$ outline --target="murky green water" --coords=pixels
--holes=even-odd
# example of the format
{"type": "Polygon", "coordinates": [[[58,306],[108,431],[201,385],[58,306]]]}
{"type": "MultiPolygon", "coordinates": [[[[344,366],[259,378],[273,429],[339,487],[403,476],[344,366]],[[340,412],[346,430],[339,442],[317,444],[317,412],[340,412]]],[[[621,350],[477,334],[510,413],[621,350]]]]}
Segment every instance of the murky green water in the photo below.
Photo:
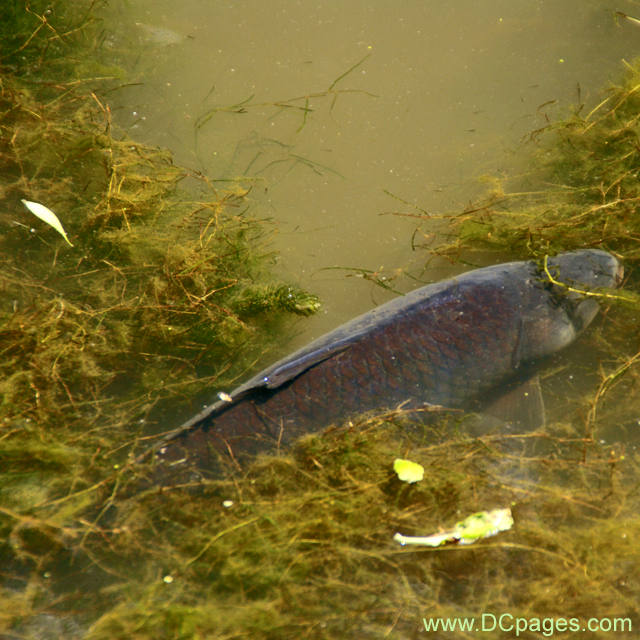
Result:
{"type": "MultiPolygon", "coordinates": [[[[4,300],[4,315],[17,314],[2,339],[7,359],[34,343],[45,355],[14,396],[2,398],[7,409],[0,436],[4,486],[0,511],[4,562],[0,630],[8,638],[420,638],[517,637],[516,620],[523,637],[612,638],[616,619],[632,621],[624,638],[637,634],[640,563],[635,542],[639,533],[635,330],[628,314],[612,310],[585,339],[557,358],[542,381],[551,424],[541,437],[494,433],[476,439],[453,419],[423,437],[392,422],[368,423],[304,441],[291,456],[259,463],[245,475],[210,485],[202,493],[139,491],[141,480],[119,473],[134,442],[140,452],[149,434],[177,426],[153,407],[159,397],[182,401],[193,393],[180,379],[204,368],[217,381],[215,364],[192,361],[191,353],[202,349],[202,320],[188,322],[212,289],[243,285],[246,295],[263,295],[254,271],[239,260],[239,271],[211,286],[206,263],[230,247],[237,257],[245,250],[243,226],[223,227],[215,239],[205,233],[221,213],[213,191],[182,219],[158,216],[158,237],[133,219],[106,233],[97,218],[81,227],[65,210],[79,254],[34,244],[44,235],[12,229],[9,265],[33,288],[61,287],[49,306],[33,304],[22,317],[22,299],[4,300]],[[481,510],[512,507],[515,529],[469,547],[403,548],[392,541],[395,531],[425,536],[481,510]],[[426,469],[424,482],[405,486],[391,471],[395,457],[417,459],[426,469]],[[435,619],[476,618],[475,630],[434,631],[435,619]],[[87,387],[65,387],[64,362],[96,380],[87,387]],[[59,390],[49,396],[36,375],[49,366],[59,390]],[[128,399],[126,381],[135,379],[148,396],[128,399]],[[46,343],[65,344],[58,357],[47,356],[46,343]],[[125,316],[130,310],[137,322],[133,343],[125,316]],[[182,290],[191,307],[172,307],[182,290]],[[120,313],[113,320],[95,301],[120,313]],[[106,361],[123,344],[122,360],[106,361]],[[189,342],[172,339],[189,330],[189,342]]],[[[434,223],[389,214],[460,212],[483,191],[478,178],[527,171],[532,156],[518,144],[571,101],[596,105],[598,92],[640,49],[640,27],[613,12],[640,13],[634,2],[493,2],[471,7],[465,2],[235,3],[199,0],[138,0],[105,6],[101,53],[129,70],[132,82],[107,94],[113,119],[136,141],[170,149],[175,162],[192,170],[197,194],[200,171],[216,189],[251,188],[247,196],[228,198],[228,206],[277,223],[278,231],[269,242],[275,274],[322,297],[321,314],[297,322],[298,337],[282,346],[291,350],[394,295],[358,276],[359,270],[380,274],[401,291],[450,275],[463,267],[439,259],[424,270],[429,255],[411,246],[431,241],[434,223]]],[[[253,329],[226,317],[242,316],[243,298],[231,298],[231,310],[207,317],[215,327],[216,353],[237,353],[253,329]]],[[[144,178],[117,203],[145,191],[144,178]]],[[[128,151],[150,167],[146,149],[128,151]]],[[[3,275],[4,287],[14,296],[14,283],[3,275]]],[[[35,188],[32,174],[20,188],[35,188]]]]}
{"type": "MultiPolygon", "coordinates": [[[[599,2],[495,1],[475,6],[458,2],[331,2],[311,5],[305,2],[254,3],[197,1],[179,3],[142,0],[129,4],[112,3],[109,19],[117,29],[107,40],[115,51],[139,50],[132,68],[140,83],[113,96],[116,119],[144,141],[172,149],[177,161],[219,179],[250,178],[254,213],[275,218],[281,230],[274,242],[286,277],[319,295],[325,304],[321,315],[301,326],[301,344],[385,300],[385,294],[333,267],[345,267],[387,272],[388,277],[415,259],[418,272],[424,259],[410,250],[413,223],[382,214],[412,210],[385,192],[433,214],[462,209],[478,191],[473,182],[483,174],[510,171],[519,164],[512,155],[522,137],[546,123],[537,113],[554,112],[548,103],[588,101],[639,47],[640,29],[629,23],[616,26],[613,10],[632,12],[634,8],[599,2]],[[170,29],[174,40],[158,41],[151,30],[170,29]]],[[[434,280],[452,273],[445,270],[426,275],[434,280]]],[[[416,285],[403,282],[402,291],[416,285]]]]}

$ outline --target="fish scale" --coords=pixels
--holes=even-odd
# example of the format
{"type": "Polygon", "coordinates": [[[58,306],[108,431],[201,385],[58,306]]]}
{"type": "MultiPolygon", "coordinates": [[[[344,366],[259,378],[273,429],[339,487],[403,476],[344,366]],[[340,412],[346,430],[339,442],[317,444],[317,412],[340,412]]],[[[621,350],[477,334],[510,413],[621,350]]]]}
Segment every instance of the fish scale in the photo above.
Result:
{"type": "Polygon", "coordinates": [[[341,423],[360,413],[398,408],[417,409],[431,404],[453,409],[475,408],[486,397],[499,396],[503,384],[528,378],[542,360],[571,343],[596,315],[599,307],[594,298],[584,296],[575,287],[615,286],[621,279],[622,268],[612,255],[596,249],[559,255],[548,263],[558,271],[559,281],[571,284],[573,291],[545,280],[534,262],[518,262],[479,269],[450,280],[425,287],[360,316],[265,370],[234,391],[225,401],[216,403],[181,427],[156,449],[156,481],[169,482],[217,475],[220,456],[230,456],[240,464],[246,457],[275,446],[286,446],[299,436],[341,423]]]}

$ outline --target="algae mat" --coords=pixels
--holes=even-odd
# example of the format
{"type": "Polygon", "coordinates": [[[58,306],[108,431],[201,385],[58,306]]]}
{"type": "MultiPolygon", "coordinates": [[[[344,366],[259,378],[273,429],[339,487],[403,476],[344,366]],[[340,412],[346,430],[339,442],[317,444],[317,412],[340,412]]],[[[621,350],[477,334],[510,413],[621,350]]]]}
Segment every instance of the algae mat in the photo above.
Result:
{"type": "MultiPolygon", "coordinates": [[[[576,636],[575,623],[591,637],[633,637],[640,623],[639,476],[636,382],[638,362],[634,299],[637,224],[637,66],[604,96],[600,108],[583,109],[531,137],[530,190],[495,181],[487,200],[441,222],[452,230],[451,243],[430,250],[451,257],[481,248],[540,257],[555,250],[597,245],[621,255],[630,274],[624,293],[603,294],[603,320],[586,338],[592,361],[583,363],[584,385],[568,379],[570,357],[557,360],[542,383],[549,396],[558,395],[545,432],[521,435],[496,432],[474,436],[469,421],[447,416],[427,429],[409,426],[399,414],[355,421],[301,441],[285,455],[257,460],[244,476],[233,475],[199,490],[139,490],[146,468],[130,465],[131,457],[149,445],[171,418],[166,412],[207,386],[226,388],[253,366],[289,315],[313,313],[318,302],[305,292],[273,280],[268,270],[271,227],[251,218],[247,190],[217,191],[209,179],[174,166],[168,153],[139,144],[113,129],[107,100],[94,84],[69,79],[57,44],[67,56],[92,42],[92,27],[33,5],[18,20],[27,27],[10,51],[33,49],[46,82],[33,82],[17,64],[10,75],[3,70],[0,104],[2,196],[0,367],[0,630],[7,638],[265,638],[422,637],[440,630],[433,637],[470,638],[469,623],[494,637],[576,636]],[[393,534],[428,535],[479,511],[510,507],[515,526],[487,540],[422,549],[398,546],[393,534]],[[22,198],[55,210],[74,246],[23,208],[22,198]],[[426,473],[420,482],[402,483],[392,469],[397,457],[421,463],[426,473]]],[[[86,77],[118,76],[115,69],[86,77]]]]}

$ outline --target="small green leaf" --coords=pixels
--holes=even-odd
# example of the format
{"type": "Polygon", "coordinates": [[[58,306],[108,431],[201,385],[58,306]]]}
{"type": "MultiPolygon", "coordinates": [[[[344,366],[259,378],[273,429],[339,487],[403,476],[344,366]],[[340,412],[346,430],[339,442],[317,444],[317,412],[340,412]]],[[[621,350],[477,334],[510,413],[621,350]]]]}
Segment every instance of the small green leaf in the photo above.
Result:
{"type": "Polygon", "coordinates": [[[22,199],[22,202],[29,211],[55,229],[61,234],[69,245],[74,246],[69,240],[65,231],[58,217],[49,209],[43,205],[22,199]]]}
{"type": "Polygon", "coordinates": [[[409,483],[414,483],[422,480],[424,476],[424,468],[419,464],[408,460],[400,459],[396,459],[394,462],[394,470],[400,480],[409,483]]]}

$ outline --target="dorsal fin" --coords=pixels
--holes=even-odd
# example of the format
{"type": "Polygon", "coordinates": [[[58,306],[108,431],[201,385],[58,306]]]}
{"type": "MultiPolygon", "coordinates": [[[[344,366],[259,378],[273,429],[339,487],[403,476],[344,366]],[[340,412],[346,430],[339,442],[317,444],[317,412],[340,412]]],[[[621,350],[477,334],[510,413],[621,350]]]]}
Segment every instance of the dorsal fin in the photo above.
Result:
{"type": "Polygon", "coordinates": [[[219,394],[220,400],[210,405],[178,428],[165,436],[157,448],[161,447],[179,435],[186,432],[240,401],[252,391],[262,389],[274,390],[316,365],[346,350],[360,337],[365,334],[367,330],[350,332],[341,339],[334,342],[326,342],[326,337],[321,339],[309,346],[317,345],[315,349],[304,348],[298,351],[252,378],[236,389],[230,394],[219,394]]]}
{"type": "Polygon", "coordinates": [[[234,391],[231,396],[234,399],[252,389],[264,387],[268,389],[276,389],[305,371],[349,348],[360,335],[351,335],[343,340],[311,350],[306,349],[295,353],[288,358],[275,364],[249,380],[234,391]]]}

